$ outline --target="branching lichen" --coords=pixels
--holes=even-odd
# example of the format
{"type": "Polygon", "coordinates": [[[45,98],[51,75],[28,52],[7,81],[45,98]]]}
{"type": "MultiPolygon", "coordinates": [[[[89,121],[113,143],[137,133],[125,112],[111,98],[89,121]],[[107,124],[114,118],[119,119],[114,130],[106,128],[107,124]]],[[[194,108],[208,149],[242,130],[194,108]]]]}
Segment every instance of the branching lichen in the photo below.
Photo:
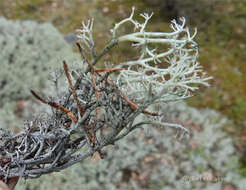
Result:
{"type": "MultiPolygon", "coordinates": [[[[31,89],[31,93],[42,103],[46,104],[52,108],[52,112],[41,115],[33,120],[26,123],[23,131],[18,134],[12,134],[2,130],[0,137],[1,141],[0,150],[1,157],[0,162],[0,175],[7,180],[12,177],[34,178],[44,174],[62,170],[98,152],[102,159],[105,155],[103,148],[114,143],[127,135],[132,131],[144,125],[174,127],[181,130],[184,134],[189,132],[181,125],[163,122],[161,113],[154,113],[148,110],[149,106],[157,103],[173,101],[186,98],[191,96],[190,91],[196,90],[198,84],[209,85],[206,81],[211,78],[205,78],[199,65],[196,61],[198,54],[198,49],[193,39],[195,35],[190,35],[188,28],[184,28],[185,19],[180,26],[175,20],[171,26],[175,32],[165,33],[145,32],[145,28],[151,16],[142,14],[145,20],[143,24],[133,20],[134,8],[131,16],[116,24],[112,31],[112,39],[98,55],[95,50],[95,43],[92,36],[93,26],[93,21],[82,23],[82,27],[78,32],[79,41],[77,45],[83,59],[83,64],[87,65],[87,70],[75,69],[70,73],[68,64],[63,61],[63,66],[68,83],[68,88],[64,91],[58,90],[54,97],[45,97],[31,89]],[[118,44],[125,42],[133,42],[140,50],[141,54],[139,59],[122,63],[112,68],[99,69],[95,67],[102,57],[118,44]],[[140,31],[118,36],[117,29],[129,21],[140,31]],[[153,44],[165,44],[170,46],[167,50],[155,51],[151,48],[153,44]],[[136,120],[142,114],[146,115],[148,119],[140,122],[136,120]],[[115,81],[110,75],[115,72],[120,72],[118,77],[115,81]],[[162,65],[165,61],[169,66],[162,65]]],[[[56,88],[57,79],[54,79],[56,88]]]]}
{"type": "Polygon", "coordinates": [[[188,27],[185,27],[185,18],[180,18],[181,24],[178,24],[174,19],[171,24],[172,32],[168,33],[158,32],[146,32],[146,27],[152,15],[145,14],[141,14],[145,21],[141,24],[133,19],[134,9],[130,17],[115,25],[114,29],[112,31],[114,36],[115,36],[120,25],[126,22],[131,22],[139,32],[135,32],[118,37],[119,42],[132,42],[140,51],[139,59],[133,60],[129,60],[118,65],[117,67],[128,66],[126,70],[121,70],[116,82],[125,84],[123,91],[127,92],[128,96],[142,103],[146,101],[150,98],[149,93],[149,88],[156,98],[155,102],[157,103],[183,99],[191,97],[193,92],[198,89],[197,83],[208,86],[207,81],[212,77],[205,77],[205,74],[201,67],[197,61],[198,53],[198,49],[197,44],[194,40],[197,30],[191,35],[188,27]],[[161,44],[167,45],[166,47],[159,50],[153,47],[161,44]]]}

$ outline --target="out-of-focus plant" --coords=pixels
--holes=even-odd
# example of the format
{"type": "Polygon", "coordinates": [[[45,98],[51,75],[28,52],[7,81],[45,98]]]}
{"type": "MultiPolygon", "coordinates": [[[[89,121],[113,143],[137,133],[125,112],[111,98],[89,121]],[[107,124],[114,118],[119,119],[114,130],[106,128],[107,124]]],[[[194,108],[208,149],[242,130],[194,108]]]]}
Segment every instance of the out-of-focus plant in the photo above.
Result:
{"type": "MultiPolygon", "coordinates": [[[[232,125],[231,121],[213,110],[207,109],[200,110],[188,106],[182,101],[159,106],[159,105],[152,106],[154,111],[160,109],[165,113],[165,120],[169,122],[178,122],[187,126],[190,130],[189,138],[178,139],[174,137],[176,132],[170,128],[163,129],[146,127],[142,129],[135,130],[114,145],[106,148],[110,152],[104,160],[99,160],[97,155],[73,166],[61,172],[44,175],[37,179],[31,180],[22,180],[18,185],[19,190],[35,189],[46,190],[44,189],[64,190],[69,188],[76,189],[82,187],[89,190],[102,189],[132,190],[137,189],[145,190],[154,189],[168,190],[173,189],[182,189],[186,190],[195,189],[207,189],[209,190],[225,188],[226,184],[233,184],[236,190],[245,190],[246,179],[238,172],[239,162],[238,151],[233,145],[233,140],[223,130],[224,126],[228,125],[232,125]]],[[[140,121],[148,118],[139,118],[136,120],[140,121]]]]}
{"type": "Polygon", "coordinates": [[[13,21],[1,17],[0,20],[0,94],[0,126],[7,128],[10,130],[19,130],[23,124],[23,119],[30,119],[34,110],[39,109],[30,99],[31,95],[29,92],[29,88],[34,88],[41,90],[47,89],[49,73],[48,71],[60,67],[63,55],[70,62],[77,60],[80,60],[80,55],[73,53],[71,47],[66,42],[63,37],[53,25],[49,23],[38,23],[34,21],[13,21]]]}
{"type": "Polygon", "coordinates": [[[78,30],[78,41],[77,45],[81,53],[83,66],[73,69],[71,73],[65,60],[63,64],[63,72],[54,72],[52,77],[57,93],[52,97],[43,97],[32,89],[31,92],[38,100],[52,108],[52,112],[41,114],[25,124],[24,130],[16,135],[1,129],[0,142],[0,175],[6,180],[16,177],[35,178],[44,174],[62,170],[98,152],[101,158],[105,157],[104,147],[110,145],[121,139],[134,130],[144,125],[152,126],[173,127],[182,131],[181,135],[188,133],[187,129],[180,125],[163,121],[163,112],[152,112],[147,108],[151,105],[184,99],[191,97],[200,84],[208,86],[209,77],[205,77],[204,73],[196,60],[198,55],[198,48],[194,40],[196,33],[190,34],[189,30],[185,25],[185,19],[181,18],[181,24],[173,20],[171,26],[173,32],[168,33],[158,32],[147,32],[146,27],[152,15],[140,14],[144,19],[143,24],[133,19],[134,13],[134,8],[129,18],[124,19],[115,25],[112,31],[112,39],[99,54],[95,50],[95,43],[93,39],[93,19],[82,23],[82,28],[78,30]],[[101,69],[95,67],[102,57],[119,44],[130,41],[140,52],[139,57],[134,60],[129,60],[114,67],[108,67],[101,69]],[[70,88],[64,90],[59,88],[58,81],[64,73],[70,88]],[[127,34],[120,34],[119,27],[128,26],[128,22],[134,25],[134,31],[127,34]],[[115,72],[119,72],[118,77],[115,79],[110,75],[115,72]],[[148,120],[137,120],[142,115],[146,115],[148,120]],[[85,64],[87,69],[81,69],[85,64]]]}
{"type": "Polygon", "coordinates": [[[29,89],[34,87],[40,89],[45,87],[47,83],[47,78],[49,74],[48,70],[58,68],[59,66],[59,61],[61,61],[63,56],[73,55],[68,57],[69,61],[73,61],[75,57],[70,48],[56,28],[49,23],[40,24],[34,21],[12,21],[4,18],[0,18],[0,57],[1,61],[0,78],[0,106],[4,105],[8,102],[28,99],[30,96],[29,89]]]}

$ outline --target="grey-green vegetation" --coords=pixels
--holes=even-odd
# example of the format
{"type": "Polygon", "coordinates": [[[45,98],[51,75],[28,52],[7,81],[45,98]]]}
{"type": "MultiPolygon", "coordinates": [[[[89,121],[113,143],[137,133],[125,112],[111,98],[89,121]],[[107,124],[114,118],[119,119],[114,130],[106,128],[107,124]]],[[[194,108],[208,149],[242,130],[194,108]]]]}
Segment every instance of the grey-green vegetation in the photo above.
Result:
{"type": "Polygon", "coordinates": [[[52,24],[48,23],[40,24],[34,21],[12,21],[1,17],[0,20],[0,76],[0,113],[1,123],[6,126],[13,128],[13,126],[19,126],[20,120],[15,116],[14,111],[16,108],[16,101],[23,100],[27,100],[31,98],[30,89],[34,88],[41,90],[46,86],[49,76],[49,71],[60,67],[63,59],[70,61],[75,61],[79,56],[72,52],[72,48],[67,44],[63,37],[52,24]]]}
{"type": "Polygon", "coordinates": [[[44,87],[50,70],[61,66],[61,61],[66,58],[69,62],[72,58],[71,56],[72,52],[71,47],[67,44],[60,33],[49,23],[39,24],[33,21],[10,21],[0,17],[0,50],[1,68],[0,72],[1,77],[0,82],[1,86],[0,94],[1,98],[0,102],[1,106],[5,101],[24,99],[30,97],[29,88],[40,88],[44,87]]]}
{"type": "MultiPolygon", "coordinates": [[[[109,145],[113,145],[134,130],[143,125],[170,127],[182,130],[182,136],[189,131],[181,125],[164,121],[163,114],[167,112],[163,110],[152,113],[147,110],[151,105],[162,104],[189,98],[193,95],[200,85],[209,86],[208,80],[212,78],[207,76],[197,61],[198,53],[198,47],[194,39],[197,33],[196,29],[192,33],[185,23],[185,18],[180,18],[180,23],[174,19],[170,25],[172,32],[161,32],[147,31],[147,26],[153,14],[144,13],[140,14],[144,21],[137,19],[134,6],[130,15],[115,24],[111,31],[112,35],[111,39],[99,53],[95,52],[96,42],[93,37],[93,20],[83,21],[81,28],[77,30],[79,40],[77,44],[84,63],[88,67],[81,73],[77,72],[81,69],[72,71],[76,82],[73,84],[66,61],[62,62],[70,88],[63,92],[57,85],[56,90],[51,97],[43,99],[34,90],[30,91],[38,100],[54,108],[51,114],[45,113],[26,122],[22,131],[17,134],[11,134],[3,129],[0,136],[1,142],[1,156],[10,162],[0,172],[6,179],[17,176],[27,178],[39,177],[43,174],[56,172],[67,168],[93,155],[97,152],[104,158],[103,148],[109,145]],[[118,61],[116,66],[103,71],[93,68],[106,54],[111,55],[110,49],[117,48],[121,43],[130,43],[137,48],[137,58],[128,58],[123,62],[118,61]],[[110,71],[120,71],[119,77],[115,80],[109,77],[110,71]],[[127,28],[129,23],[133,26],[128,32],[120,33],[120,28],[127,28]],[[150,115],[143,120],[136,119],[142,113],[150,115]],[[107,72],[101,75],[97,72],[107,72]]],[[[56,76],[52,79],[58,81],[56,76]]]]}
{"type": "Polygon", "coordinates": [[[51,189],[58,190],[72,189],[95,190],[126,189],[157,190],[182,189],[186,190],[195,189],[204,189],[208,190],[221,189],[224,185],[229,184],[235,185],[239,190],[243,190],[246,184],[246,180],[242,178],[237,170],[238,166],[238,157],[231,138],[221,129],[226,125],[231,125],[230,121],[211,109],[199,110],[189,107],[184,103],[180,102],[172,105],[162,107],[163,110],[167,110],[168,114],[165,116],[171,121],[178,121],[181,123],[187,123],[186,126],[191,132],[191,136],[180,139],[175,137],[174,130],[168,128],[164,129],[155,129],[147,126],[134,132],[123,139],[113,148],[108,148],[108,156],[102,160],[89,159],[81,163],[77,164],[66,170],[61,172],[43,176],[38,179],[33,179],[25,181],[21,180],[17,187],[19,190],[36,189],[44,190],[51,189]],[[139,177],[134,178],[134,174],[139,177]]]}
{"type": "MultiPolygon", "coordinates": [[[[88,160],[78,164],[64,171],[43,176],[39,179],[23,180],[18,184],[17,189],[81,189],[89,190],[98,189],[164,189],[220,189],[227,183],[232,184],[239,189],[244,189],[246,182],[240,175],[237,170],[238,166],[238,156],[233,145],[233,141],[222,130],[223,126],[227,125],[231,125],[230,121],[223,117],[213,110],[197,110],[188,106],[183,103],[179,103],[159,108],[167,111],[166,118],[170,121],[184,123],[188,121],[187,127],[190,128],[191,134],[190,138],[185,138],[178,140],[174,137],[175,135],[171,129],[149,129],[146,125],[143,130],[136,131],[120,141],[115,148],[108,148],[108,155],[104,160],[94,161],[88,160]],[[203,176],[208,176],[213,173],[215,177],[222,177],[216,183],[208,181],[197,180],[191,177],[203,176]],[[130,177],[128,180],[124,178],[127,173],[130,177]],[[140,174],[147,174],[146,178],[140,174]],[[135,173],[138,177],[134,178],[135,173]]],[[[31,25],[37,28],[34,33],[39,40],[36,47],[32,46],[26,41],[23,48],[15,48],[20,46],[16,45],[20,37],[20,33],[13,38],[1,38],[2,32],[0,36],[1,44],[10,45],[5,51],[10,53],[0,54],[1,61],[0,80],[3,87],[0,92],[1,96],[5,98],[0,100],[5,105],[1,109],[0,113],[1,123],[4,118],[10,122],[15,122],[19,120],[13,113],[15,106],[15,101],[29,98],[29,88],[33,86],[41,88],[45,86],[45,82],[47,78],[47,70],[51,67],[55,67],[59,65],[61,60],[67,55],[71,57],[72,53],[69,47],[63,40],[62,36],[49,24],[38,24],[32,21],[18,22],[8,21],[2,18],[0,21],[0,32],[6,30],[6,26],[1,28],[2,23],[7,24],[13,28],[8,30],[8,34],[17,30],[15,25],[19,26],[19,30],[24,30],[24,26],[31,25]],[[9,88],[7,83],[2,81],[2,76],[6,77],[8,83],[10,78],[9,88]],[[2,74],[4,67],[8,74],[2,74]],[[11,42],[4,42],[4,39],[10,39],[11,42]],[[41,53],[32,54],[34,50],[41,53]],[[41,34],[38,28],[43,28],[41,34]],[[46,31],[48,35],[44,38],[46,31]],[[20,53],[15,55],[15,51],[20,53]],[[22,87],[14,86],[18,84],[22,87]],[[24,60],[29,61],[26,64],[24,60]],[[58,46],[54,45],[58,42],[58,46]]]]}

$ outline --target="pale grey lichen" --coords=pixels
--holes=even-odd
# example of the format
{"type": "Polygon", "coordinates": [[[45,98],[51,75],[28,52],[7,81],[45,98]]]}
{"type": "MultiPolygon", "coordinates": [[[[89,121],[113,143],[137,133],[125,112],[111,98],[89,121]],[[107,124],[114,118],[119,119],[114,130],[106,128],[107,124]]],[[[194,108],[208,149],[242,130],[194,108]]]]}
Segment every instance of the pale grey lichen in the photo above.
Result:
{"type": "MultiPolygon", "coordinates": [[[[126,67],[126,70],[121,70],[116,82],[126,85],[122,90],[132,99],[139,103],[145,102],[152,98],[151,96],[160,96],[152,102],[157,103],[162,103],[184,99],[191,97],[194,91],[198,89],[198,85],[202,85],[209,86],[208,81],[213,77],[207,77],[201,66],[197,60],[199,54],[197,44],[194,40],[197,30],[192,34],[186,24],[185,18],[180,18],[180,24],[175,20],[172,21],[170,26],[173,32],[147,32],[147,25],[153,14],[141,14],[144,20],[143,24],[134,19],[134,8],[129,18],[123,20],[116,24],[112,31],[113,38],[118,38],[119,43],[126,42],[131,42],[133,46],[137,47],[139,51],[139,54],[135,60],[128,60],[118,65],[118,67],[126,67]],[[134,32],[117,37],[117,30],[126,23],[131,23],[134,28],[134,32]]],[[[78,37],[84,38],[83,34],[78,37]]]]}
{"type": "Polygon", "coordinates": [[[164,130],[158,130],[145,125],[144,130],[135,131],[120,141],[115,148],[111,147],[108,156],[103,160],[87,160],[72,167],[64,171],[32,180],[22,181],[17,188],[24,189],[57,189],[61,190],[70,188],[73,189],[78,189],[82,187],[86,190],[103,189],[107,190],[110,189],[134,190],[132,189],[151,190],[160,189],[164,190],[175,189],[208,189],[206,190],[221,189],[226,184],[234,184],[238,190],[243,190],[245,186],[246,180],[241,176],[237,170],[238,166],[238,156],[232,140],[223,130],[223,126],[233,124],[229,120],[212,110],[207,109],[203,110],[199,110],[189,107],[183,103],[178,103],[171,105],[162,107],[163,110],[168,110],[167,119],[173,121],[184,123],[188,123],[186,126],[191,129],[191,134],[190,138],[176,139],[174,131],[168,128],[164,130]],[[139,175],[147,173],[146,184],[141,184],[142,181],[133,177],[134,172],[139,175]],[[211,175],[218,178],[218,182],[211,182],[211,175]],[[153,159],[148,162],[147,158],[153,159]],[[124,175],[129,176],[126,180],[124,175]],[[207,180],[202,181],[202,177],[207,180]]]}
{"type": "Polygon", "coordinates": [[[49,23],[45,23],[41,24],[34,21],[16,21],[8,20],[2,17],[0,19],[0,67],[1,65],[0,74],[0,125],[9,129],[20,128],[23,124],[22,119],[30,119],[33,109],[30,104],[28,109],[32,109],[28,114],[25,110],[22,118],[15,115],[16,105],[19,100],[30,101],[31,94],[29,90],[33,88],[41,90],[46,89],[50,71],[61,67],[63,58],[72,62],[80,59],[78,55],[72,52],[72,48],[66,43],[63,37],[53,25],[49,23]]]}
{"type": "Polygon", "coordinates": [[[71,48],[65,41],[63,37],[52,24],[48,23],[40,24],[34,21],[12,21],[1,17],[0,20],[0,58],[1,62],[0,79],[0,107],[6,102],[29,98],[30,96],[29,89],[34,88],[40,89],[44,87],[49,75],[49,70],[53,70],[61,66],[63,58],[73,62],[79,56],[71,52],[71,48]]]}
{"type": "MultiPolygon", "coordinates": [[[[94,51],[95,45],[92,34],[93,20],[83,25],[80,34],[81,41],[79,45],[84,62],[88,64],[86,71],[79,73],[75,86],[66,92],[60,92],[48,100],[42,98],[32,91],[35,97],[42,102],[53,107],[53,112],[45,117],[28,122],[24,131],[14,136],[4,131],[1,135],[4,144],[1,147],[1,154],[6,158],[8,163],[0,172],[7,178],[16,176],[27,177],[37,177],[41,175],[64,169],[76,163],[77,165],[57,175],[57,181],[53,180],[55,175],[42,177],[38,180],[32,180],[26,187],[30,189],[36,188],[43,189],[51,188],[55,189],[70,188],[76,189],[81,186],[85,189],[181,189],[221,188],[224,183],[243,183],[236,170],[238,157],[232,155],[236,153],[231,140],[220,128],[229,121],[213,111],[207,110],[200,112],[183,104],[171,106],[154,107],[156,102],[167,102],[190,97],[190,90],[196,90],[197,86],[190,86],[190,84],[200,84],[207,85],[207,80],[197,62],[196,46],[193,42],[194,35],[189,35],[189,30],[183,28],[184,23],[180,25],[173,21],[174,36],[184,31],[184,38],[180,39],[177,35],[174,39],[151,39],[152,36],[170,36],[165,33],[147,33],[143,30],[151,16],[142,14],[146,22],[141,24],[132,19],[134,10],[130,17],[116,24],[112,32],[112,41],[98,54],[94,51]],[[120,69],[120,77],[124,73],[133,79],[135,74],[131,76],[127,73],[138,72],[145,76],[139,83],[148,83],[143,88],[145,93],[135,99],[132,93],[136,88],[127,89],[127,85],[132,86],[126,77],[115,82],[108,78],[109,74],[98,74],[93,66],[112,48],[118,43],[125,42],[137,42],[139,47],[145,50],[138,60],[132,61],[127,61],[112,69],[120,69]],[[152,76],[145,69],[149,60],[155,64],[160,63],[160,59],[172,53],[175,55],[168,57],[171,68],[166,69],[161,68],[157,71],[165,71],[153,79],[156,83],[149,82],[147,78],[152,76]],[[140,32],[117,36],[117,28],[127,22],[131,22],[140,28],[140,32]],[[155,54],[147,45],[158,41],[171,44],[170,50],[155,54]],[[187,132],[186,128],[178,124],[166,123],[171,122],[183,124],[188,121],[193,127],[190,134],[191,139],[185,139],[184,133],[177,133],[176,137],[184,137],[179,141],[174,138],[174,132],[181,130],[187,132]],[[99,162],[84,159],[98,152],[102,156],[101,148],[111,150],[106,158],[99,162]],[[159,79],[167,71],[170,75],[171,85],[165,88],[158,83],[170,81],[164,77],[159,82],[159,79]],[[59,102],[60,106],[69,110],[70,112],[58,110],[55,102],[59,102]],[[148,128],[145,134],[136,132],[139,127],[148,128]],[[220,177],[216,184],[210,184],[211,177],[220,177]],[[139,63],[143,64],[143,68],[134,68],[130,66],[139,63]],[[206,177],[207,181],[195,178],[202,175],[206,177]],[[145,109],[150,108],[160,114],[151,113],[145,109]],[[101,118],[97,110],[104,110],[101,118]],[[172,130],[163,126],[174,127],[178,130],[172,130]],[[40,185],[39,180],[45,181],[44,186],[40,185]],[[150,116],[139,117],[147,112],[150,116]],[[171,97],[163,101],[165,95],[171,97]],[[195,52],[188,56],[190,50],[195,52]],[[173,70],[174,65],[179,65],[173,70]],[[99,91],[101,96],[97,97],[99,91]],[[43,165],[38,169],[39,164],[43,165]],[[191,50],[189,45],[193,45],[191,50]],[[119,144],[115,143],[120,140],[119,144]],[[116,145],[112,147],[108,145],[116,145]]],[[[157,68],[150,66],[152,73],[157,68]]],[[[66,62],[63,67],[66,73],[66,62]]]]}

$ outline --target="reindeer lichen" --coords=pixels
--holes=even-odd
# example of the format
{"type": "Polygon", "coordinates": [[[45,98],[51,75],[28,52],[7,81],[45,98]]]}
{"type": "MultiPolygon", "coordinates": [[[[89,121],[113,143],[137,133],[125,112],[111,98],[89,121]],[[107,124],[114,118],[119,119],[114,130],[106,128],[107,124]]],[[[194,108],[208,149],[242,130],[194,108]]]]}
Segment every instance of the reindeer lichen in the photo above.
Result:
{"type": "Polygon", "coordinates": [[[78,40],[77,45],[82,57],[82,63],[81,68],[74,69],[70,72],[69,64],[64,61],[63,66],[64,71],[67,82],[65,89],[59,89],[55,81],[55,88],[58,92],[52,97],[43,96],[35,90],[30,90],[37,100],[52,108],[52,113],[44,113],[23,125],[25,129],[16,135],[1,129],[0,162],[0,175],[7,179],[14,177],[36,178],[42,175],[67,168],[98,152],[101,158],[105,157],[104,147],[112,145],[123,138],[134,130],[144,125],[150,128],[155,126],[168,127],[174,127],[182,132],[182,136],[189,131],[179,124],[163,122],[163,114],[160,110],[154,113],[148,109],[151,105],[174,101],[190,97],[200,84],[208,86],[207,79],[196,60],[198,55],[198,49],[194,39],[196,32],[191,36],[189,30],[185,25],[185,20],[181,18],[182,24],[173,21],[171,26],[174,31],[170,33],[154,32],[146,32],[146,26],[151,16],[142,14],[145,20],[142,24],[133,19],[134,13],[134,8],[130,17],[123,20],[116,24],[112,30],[112,39],[101,52],[97,53],[95,49],[95,43],[93,39],[93,20],[82,23],[82,28],[78,30],[78,40]],[[123,63],[119,63],[115,66],[102,69],[94,67],[104,55],[119,44],[126,42],[130,42],[140,50],[141,54],[136,60],[127,60],[123,63]],[[128,34],[119,35],[117,30],[128,22],[133,23],[136,30],[128,34]],[[153,50],[152,45],[168,44],[168,47],[161,50],[153,50]],[[146,115],[147,119],[137,122],[140,115],[146,115]],[[117,79],[112,78],[111,73],[119,72],[117,79]],[[88,66],[85,70],[81,69],[84,65],[88,66]]]}

